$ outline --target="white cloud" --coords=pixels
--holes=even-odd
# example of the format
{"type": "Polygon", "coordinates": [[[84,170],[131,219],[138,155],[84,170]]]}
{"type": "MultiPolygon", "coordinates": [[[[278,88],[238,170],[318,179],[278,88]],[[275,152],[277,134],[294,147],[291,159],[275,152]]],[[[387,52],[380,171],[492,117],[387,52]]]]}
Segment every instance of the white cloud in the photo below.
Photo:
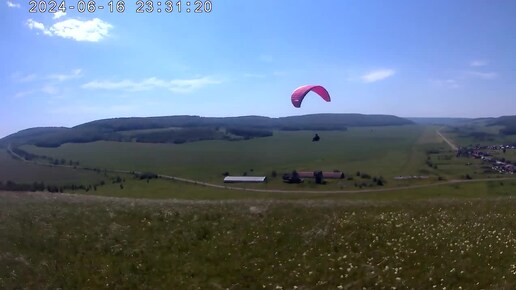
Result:
{"type": "Polygon", "coordinates": [[[95,106],[79,104],[73,105],[66,105],[53,108],[50,111],[50,113],[55,114],[67,114],[77,116],[77,115],[92,114],[106,114],[110,115],[115,114],[129,114],[133,113],[137,111],[139,107],[134,105],[121,105],[99,106],[95,106]]]}
{"type": "Polygon", "coordinates": [[[64,12],[60,10],[58,11],[57,12],[53,14],[53,19],[58,19],[66,15],[66,12],[64,12]]]}
{"type": "Polygon", "coordinates": [[[26,23],[31,30],[33,29],[42,31],[45,35],[51,36],[52,34],[52,32],[46,28],[44,24],[33,20],[34,19],[28,19],[26,23]]]}
{"type": "Polygon", "coordinates": [[[495,72],[491,72],[469,71],[462,71],[449,78],[443,79],[439,79],[429,80],[438,87],[449,88],[459,88],[465,86],[469,86],[471,82],[470,80],[474,79],[491,80],[497,78],[498,74],[495,72]]]}
{"type": "Polygon", "coordinates": [[[42,31],[45,35],[52,36],[56,36],[73,39],[77,41],[82,41],[97,42],[108,36],[109,36],[109,30],[114,26],[98,18],[93,18],[95,19],[85,21],[74,19],[70,19],[55,23],[50,28],[46,28],[44,24],[30,19],[26,22],[30,29],[34,29],[42,31]]]}
{"type": "Polygon", "coordinates": [[[273,74],[273,76],[278,77],[283,77],[288,75],[289,74],[285,71],[275,71],[271,74],[273,74]]]}
{"type": "Polygon", "coordinates": [[[8,0],[9,1],[6,1],[8,7],[11,8],[20,8],[20,4],[19,3],[15,3],[8,0]]]}
{"type": "Polygon", "coordinates": [[[37,79],[37,75],[33,73],[29,74],[24,74],[20,72],[16,72],[11,75],[12,80],[16,81],[14,82],[22,83],[31,82],[37,79]]]}
{"type": "Polygon", "coordinates": [[[483,60],[475,60],[470,63],[470,66],[474,67],[478,67],[485,66],[489,63],[488,62],[483,60]]]}
{"type": "Polygon", "coordinates": [[[73,39],[77,41],[84,41],[97,42],[102,39],[109,35],[109,30],[113,27],[110,23],[105,22],[98,18],[96,18],[87,21],[83,21],[75,19],[70,19],[56,23],[49,30],[55,35],[65,38],[69,38],[73,39]]]}
{"type": "Polygon", "coordinates": [[[362,76],[361,75],[361,80],[366,83],[370,83],[375,82],[382,80],[383,80],[392,76],[395,74],[395,71],[391,69],[382,69],[378,70],[372,71],[362,76]]]}
{"type": "Polygon", "coordinates": [[[39,93],[38,95],[41,95],[41,93],[44,93],[48,95],[52,95],[54,96],[61,92],[60,91],[59,87],[52,85],[44,85],[44,86],[36,90],[29,90],[17,92],[13,97],[16,98],[22,98],[32,94],[39,93]]]}
{"type": "Polygon", "coordinates": [[[108,81],[94,81],[86,83],[81,87],[87,89],[121,90],[134,92],[135,91],[144,91],[161,88],[169,90],[173,92],[184,93],[190,92],[208,85],[221,83],[222,82],[209,77],[205,77],[193,79],[186,79],[164,80],[153,77],[139,81],[125,80],[116,82],[108,81]]]}
{"type": "Polygon", "coordinates": [[[264,78],[267,76],[264,74],[248,73],[244,73],[243,77],[244,76],[246,78],[264,78]]]}
{"type": "Polygon", "coordinates": [[[21,91],[16,93],[13,97],[14,98],[22,98],[29,95],[33,94],[36,91],[32,90],[28,90],[24,91],[21,91]]]}
{"type": "Polygon", "coordinates": [[[82,70],[80,69],[75,69],[69,74],[54,74],[47,77],[50,79],[56,80],[60,82],[65,81],[70,79],[79,78],[81,75],[82,70]]]}
{"type": "Polygon", "coordinates": [[[485,72],[473,71],[470,71],[466,72],[469,76],[486,80],[493,79],[497,78],[498,74],[494,72],[485,72]]]}
{"type": "Polygon", "coordinates": [[[50,95],[54,95],[58,93],[59,93],[59,89],[56,87],[52,85],[46,85],[42,87],[41,90],[43,92],[50,95]]]}
{"type": "Polygon", "coordinates": [[[30,82],[36,79],[37,78],[36,74],[31,74],[27,75],[18,79],[19,82],[30,82]]]}
{"type": "Polygon", "coordinates": [[[434,84],[440,87],[451,88],[459,88],[460,86],[459,82],[457,80],[453,79],[441,79],[437,80],[431,80],[434,84]]]}
{"type": "Polygon", "coordinates": [[[265,54],[261,54],[259,57],[259,60],[265,62],[269,63],[273,61],[273,57],[270,55],[265,54]]]}
{"type": "Polygon", "coordinates": [[[456,88],[460,87],[459,83],[456,80],[452,79],[448,79],[443,81],[443,84],[452,88],[456,88]]]}

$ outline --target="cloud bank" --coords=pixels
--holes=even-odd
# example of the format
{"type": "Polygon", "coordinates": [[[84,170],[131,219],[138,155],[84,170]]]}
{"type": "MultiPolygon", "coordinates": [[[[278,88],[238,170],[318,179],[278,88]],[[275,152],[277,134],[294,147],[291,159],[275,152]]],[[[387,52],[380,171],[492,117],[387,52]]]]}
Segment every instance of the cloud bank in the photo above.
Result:
{"type": "Polygon", "coordinates": [[[380,70],[375,70],[367,73],[367,74],[361,76],[361,80],[366,83],[371,83],[383,80],[388,78],[394,75],[395,71],[391,69],[378,69],[380,70]]]}
{"type": "Polygon", "coordinates": [[[8,0],[9,1],[6,1],[7,6],[10,8],[19,8],[21,7],[19,3],[15,3],[8,0]]]}
{"type": "Polygon", "coordinates": [[[140,81],[127,80],[117,81],[92,81],[82,85],[82,88],[89,89],[119,90],[134,92],[139,91],[144,91],[156,89],[166,89],[173,92],[182,93],[187,93],[199,89],[208,85],[221,83],[221,81],[208,77],[197,78],[193,79],[185,79],[163,80],[155,77],[151,77],[140,81]]]}
{"type": "MultiPolygon", "coordinates": [[[[58,22],[47,28],[43,23],[36,21],[32,19],[28,19],[26,23],[30,30],[40,30],[44,35],[51,36],[56,36],[71,39],[78,41],[97,42],[109,36],[109,32],[113,27],[112,25],[98,18],[93,18],[95,19],[85,21],[74,19],[69,19],[58,22]]],[[[64,15],[61,15],[56,17],[58,18],[64,15]]],[[[55,14],[53,18],[56,18],[55,14]]]]}
{"type": "Polygon", "coordinates": [[[480,67],[485,66],[489,63],[487,61],[481,60],[475,60],[470,63],[470,66],[475,67],[480,67]]]}

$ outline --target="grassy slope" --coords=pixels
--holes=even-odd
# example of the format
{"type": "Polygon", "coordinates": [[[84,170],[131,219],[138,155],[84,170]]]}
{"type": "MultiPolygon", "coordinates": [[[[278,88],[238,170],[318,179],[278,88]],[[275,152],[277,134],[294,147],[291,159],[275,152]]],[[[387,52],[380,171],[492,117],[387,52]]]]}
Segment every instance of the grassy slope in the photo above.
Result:
{"type": "MultiPolygon", "coordinates": [[[[0,193],[0,288],[96,288],[203,289],[234,288],[299,289],[372,288],[457,289],[512,289],[516,288],[515,242],[515,180],[498,180],[383,192],[330,194],[266,193],[227,191],[162,180],[141,181],[125,176],[125,187],[122,191],[117,184],[109,184],[92,193],[99,195],[164,198],[213,199],[254,199],[249,201],[177,202],[163,200],[101,199],[91,196],[70,196],[59,194],[0,193]],[[311,201],[255,201],[262,198],[315,199],[311,201]]],[[[390,163],[389,172],[410,172],[424,168],[425,149],[445,146],[433,132],[435,128],[414,126],[401,133],[395,128],[384,128],[382,133],[365,129],[353,131],[348,135],[321,134],[324,140],[335,138],[339,141],[339,151],[327,147],[332,144],[306,142],[312,133],[301,132],[244,142],[228,142],[221,144],[210,142],[193,143],[188,146],[110,143],[103,142],[46,149],[45,154],[76,160],[87,165],[129,166],[130,162],[120,159],[131,155],[139,166],[195,174],[203,160],[223,162],[232,151],[243,158],[235,166],[240,170],[253,161],[256,170],[289,161],[288,167],[298,164],[318,165],[308,146],[325,147],[321,158],[334,165],[341,162],[381,170],[390,163]],[[261,159],[249,154],[266,146],[283,148],[298,139],[304,142],[299,149],[304,159],[294,162],[300,153],[281,151],[261,159]],[[389,148],[386,153],[366,154],[369,148],[389,148]],[[210,154],[193,158],[200,150],[210,148],[210,154]],[[179,168],[193,159],[192,168],[179,168]],[[175,157],[159,157],[166,153],[175,157]]],[[[35,166],[11,159],[0,152],[0,177],[10,173],[21,179],[49,174],[47,178],[89,178],[81,175],[72,175],[69,169],[35,166]]],[[[459,166],[450,171],[464,170],[463,165],[431,156],[440,167],[459,166]]],[[[222,169],[214,166],[206,169],[217,174],[222,169]]],[[[201,173],[200,177],[209,179],[211,175],[201,173]]]]}
{"type": "Polygon", "coordinates": [[[182,202],[119,200],[101,200],[91,197],[72,197],[60,195],[0,193],[0,289],[28,288],[157,289],[296,289],[360,289],[364,287],[370,289],[445,289],[514,289],[516,285],[515,200],[510,198],[453,200],[449,199],[419,202],[338,202],[334,201],[281,203],[275,202],[182,202]]]}
{"type": "Polygon", "coordinates": [[[65,185],[74,183],[79,184],[93,184],[105,179],[103,175],[93,172],[80,170],[76,170],[68,168],[61,168],[35,165],[12,158],[6,151],[0,150],[0,181],[5,182],[9,180],[19,183],[45,182],[47,184],[61,184],[65,185]]]}
{"type": "Polygon", "coordinates": [[[443,134],[453,139],[455,144],[462,146],[474,145],[479,144],[484,145],[507,144],[512,144],[516,143],[516,135],[505,135],[499,134],[500,130],[504,128],[504,126],[498,125],[494,125],[486,126],[491,122],[485,121],[476,121],[474,122],[470,122],[464,125],[456,126],[459,130],[458,132],[448,130],[443,130],[443,134]],[[482,133],[489,134],[484,138],[475,138],[475,136],[471,136],[472,133],[482,133]]]}
{"type": "Polygon", "coordinates": [[[363,200],[380,201],[403,200],[421,200],[439,198],[469,198],[507,196],[516,196],[516,180],[475,181],[467,183],[434,185],[429,187],[408,189],[394,189],[387,191],[372,192],[338,193],[326,193],[322,192],[306,193],[301,193],[293,191],[288,193],[268,192],[254,192],[235,190],[228,190],[209,188],[201,186],[163,180],[151,180],[149,184],[144,181],[127,180],[124,184],[124,190],[119,189],[119,184],[109,184],[99,188],[94,192],[89,191],[89,194],[104,196],[160,199],[169,198],[200,200],[219,200],[223,199],[254,200],[267,200],[271,199],[280,200],[303,200],[307,199],[316,200],[326,199],[337,200],[363,200]]]}

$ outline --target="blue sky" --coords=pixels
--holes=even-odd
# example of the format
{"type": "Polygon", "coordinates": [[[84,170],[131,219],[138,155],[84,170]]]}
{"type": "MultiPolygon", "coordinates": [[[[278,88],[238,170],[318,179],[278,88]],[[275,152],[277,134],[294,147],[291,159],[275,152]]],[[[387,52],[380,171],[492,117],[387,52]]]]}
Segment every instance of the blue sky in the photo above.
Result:
{"type": "MultiPolygon", "coordinates": [[[[157,0],[154,12],[136,13],[136,1],[126,1],[124,13],[101,11],[80,13],[69,9],[64,13],[31,13],[28,1],[0,0],[0,137],[26,128],[41,126],[71,126],[102,118],[188,114],[206,116],[264,115],[273,117],[317,113],[343,113],[392,114],[404,117],[484,117],[516,114],[516,1],[379,1],[308,1],[302,0],[268,1],[246,1],[212,0],[212,11],[208,13],[186,13],[186,1],[181,12],[157,13],[157,0]],[[299,110],[290,104],[290,93],[302,84],[319,84],[325,86],[332,96],[332,103],[326,103],[314,95],[309,95],[299,110]]],[[[66,1],[66,6],[76,4],[78,0],[66,1]]],[[[107,7],[108,0],[95,2],[107,7]]]]}

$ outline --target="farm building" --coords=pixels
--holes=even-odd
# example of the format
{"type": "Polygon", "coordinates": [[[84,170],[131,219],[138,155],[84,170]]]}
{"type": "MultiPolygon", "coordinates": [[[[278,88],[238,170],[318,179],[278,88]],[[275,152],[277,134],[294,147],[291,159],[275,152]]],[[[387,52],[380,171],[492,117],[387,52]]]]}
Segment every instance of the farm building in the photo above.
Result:
{"type": "Polygon", "coordinates": [[[262,183],[266,181],[266,176],[226,176],[224,179],[224,183],[262,183]]]}
{"type": "Polygon", "coordinates": [[[314,172],[298,172],[299,177],[302,178],[313,178],[314,176],[314,172]]]}
{"type": "MultiPolygon", "coordinates": [[[[341,179],[345,177],[343,172],[322,172],[324,178],[331,179],[341,179]]],[[[315,173],[316,171],[312,172],[298,172],[300,178],[313,178],[315,177],[315,173]]]]}

